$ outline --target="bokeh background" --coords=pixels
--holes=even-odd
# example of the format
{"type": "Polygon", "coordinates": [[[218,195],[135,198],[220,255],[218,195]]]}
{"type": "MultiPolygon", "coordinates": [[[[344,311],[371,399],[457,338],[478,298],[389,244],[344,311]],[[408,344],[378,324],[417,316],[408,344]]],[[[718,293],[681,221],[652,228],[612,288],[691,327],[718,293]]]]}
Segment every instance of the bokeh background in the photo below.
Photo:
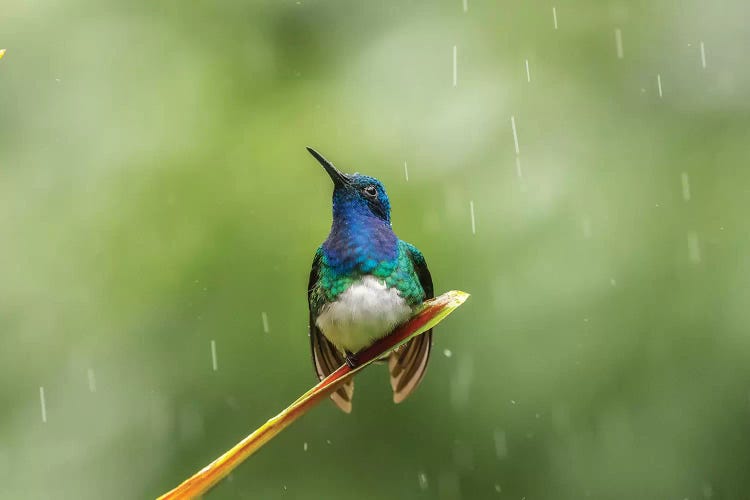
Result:
{"type": "Polygon", "coordinates": [[[354,412],[347,416],[327,402],[290,428],[210,493],[208,498],[665,499],[738,499],[750,496],[749,240],[750,36],[745,2],[637,1],[498,2],[485,0],[351,2],[339,1],[190,2],[9,0],[0,11],[0,142],[0,498],[151,498],[173,487],[296,398],[315,381],[308,350],[306,288],[311,257],[330,227],[330,180],[303,148],[314,145],[342,169],[377,176],[390,191],[395,232],[424,250],[438,291],[464,289],[472,299],[437,329],[433,360],[420,390],[402,405],[392,405],[385,368],[376,366],[358,377],[354,412]]]}

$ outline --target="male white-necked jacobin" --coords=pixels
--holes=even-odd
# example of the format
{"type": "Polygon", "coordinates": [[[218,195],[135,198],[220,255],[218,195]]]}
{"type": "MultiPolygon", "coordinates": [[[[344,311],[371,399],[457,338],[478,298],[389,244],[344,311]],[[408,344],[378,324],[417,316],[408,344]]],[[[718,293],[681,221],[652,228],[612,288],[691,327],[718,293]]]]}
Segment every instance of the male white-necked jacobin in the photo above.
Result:
{"type": "MultiPolygon", "coordinates": [[[[410,318],[413,312],[425,299],[434,297],[431,276],[422,253],[414,246],[399,239],[393,232],[390,217],[390,203],[383,186],[377,179],[356,173],[348,174],[341,172],[315,150],[306,148],[323,167],[333,181],[333,221],[329,236],[315,253],[308,285],[308,299],[310,315],[310,339],[315,370],[321,380],[345,362],[356,367],[356,353],[388,334],[398,325],[410,318]]],[[[425,372],[432,344],[432,330],[414,339],[389,355],[388,362],[394,402],[399,403],[416,389],[425,372]]],[[[347,414],[352,409],[353,381],[349,381],[330,397],[347,414]]]]}

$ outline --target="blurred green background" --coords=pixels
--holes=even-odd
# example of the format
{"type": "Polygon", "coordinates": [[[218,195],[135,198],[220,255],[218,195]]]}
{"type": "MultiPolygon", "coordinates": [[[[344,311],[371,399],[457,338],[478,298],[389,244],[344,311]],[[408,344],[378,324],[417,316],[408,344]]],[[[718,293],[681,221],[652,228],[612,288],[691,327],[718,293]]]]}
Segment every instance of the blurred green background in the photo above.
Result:
{"type": "Polygon", "coordinates": [[[330,227],[330,180],[303,147],[314,146],[344,170],[378,176],[390,191],[395,232],[425,252],[438,292],[459,288],[472,293],[470,301],[437,329],[433,360],[421,388],[404,405],[392,405],[385,368],[376,366],[358,377],[354,412],[347,416],[327,402],[282,434],[214,490],[208,498],[289,498],[738,499],[750,496],[749,239],[750,35],[744,2],[571,1],[558,3],[475,0],[356,2],[334,1],[196,2],[8,1],[0,10],[0,117],[0,498],[151,498],[172,488],[296,398],[315,381],[308,350],[306,288],[311,257],[330,227]],[[519,155],[515,151],[510,117],[516,122],[519,155]],[[46,422],[41,419],[40,387],[44,387],[46,422]],[[212,370],[211,341],[215,341],[218,369],[212,370]]]}

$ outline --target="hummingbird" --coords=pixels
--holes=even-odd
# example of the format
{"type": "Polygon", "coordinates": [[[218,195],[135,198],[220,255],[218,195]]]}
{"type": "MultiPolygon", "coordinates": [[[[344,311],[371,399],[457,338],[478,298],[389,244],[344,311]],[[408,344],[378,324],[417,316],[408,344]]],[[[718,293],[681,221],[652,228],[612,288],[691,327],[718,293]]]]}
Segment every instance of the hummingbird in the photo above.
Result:
{"type": "MultiPolygon", "coordinates": [[[[416,247],[398,238],[391,227],[390,203],[383,184],[375,178],[357,173],[349,174],[342,172],[315,150],[308,147],[308,151],[323,167],[333,182],[333,219],[329,236],[315,252],[308,284],[309,334],[315,372],[321,381],[345,362],[352,368],[357,366],[356,353],[368,347],[411,317],[425,300],[434,296],[432,279],[423,255],[416,247]]],[[[432,329],[390,353],[387,358],[394,403],[400,403],[416,389],[424,375],[432,346],[432,329]]],[[[350,380],[330,396],[335,404],[346,413],[351,412],[354,382],[350,380]]]]}

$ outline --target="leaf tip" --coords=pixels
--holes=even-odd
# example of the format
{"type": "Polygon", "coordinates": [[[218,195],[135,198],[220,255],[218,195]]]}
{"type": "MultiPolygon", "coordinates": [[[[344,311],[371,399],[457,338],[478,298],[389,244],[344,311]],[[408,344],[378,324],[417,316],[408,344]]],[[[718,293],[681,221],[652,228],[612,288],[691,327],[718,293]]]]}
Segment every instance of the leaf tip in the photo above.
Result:
{"type": "Polygon", "coordinates": [[[470,296],[470,294],[466,292],[458,290],[455,290],[450,293],[452,294],[451,301],[453,306],[457,307],[464,303],[470,296]]]}

